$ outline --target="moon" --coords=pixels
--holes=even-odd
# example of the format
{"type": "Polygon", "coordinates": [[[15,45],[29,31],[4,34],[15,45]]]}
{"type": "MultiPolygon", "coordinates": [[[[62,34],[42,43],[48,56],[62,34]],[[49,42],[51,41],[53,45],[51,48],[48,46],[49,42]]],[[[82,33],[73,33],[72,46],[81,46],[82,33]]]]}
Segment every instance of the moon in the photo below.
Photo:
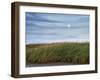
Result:
{"type": "Polygon", "coordinates": [[[69,24],[68,23],[67,28],[70,28],[72,26],[69,24]]]}

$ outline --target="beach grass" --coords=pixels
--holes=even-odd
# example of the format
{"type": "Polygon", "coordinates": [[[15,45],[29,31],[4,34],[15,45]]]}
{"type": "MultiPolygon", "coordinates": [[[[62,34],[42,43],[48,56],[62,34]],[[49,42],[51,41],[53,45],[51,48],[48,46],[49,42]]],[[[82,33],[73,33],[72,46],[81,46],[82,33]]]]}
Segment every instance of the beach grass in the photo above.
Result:
{"type": "Polygon", "coordinates": [[[61,43],[56,43],[40,44],[30,44],[26,45],[26,63],[29,64],[44,64],[53,63],[62,62],[74,64],[89,64],[89,44],[88,42],[84,43],[72,42],[65,42],[61,43]]]}

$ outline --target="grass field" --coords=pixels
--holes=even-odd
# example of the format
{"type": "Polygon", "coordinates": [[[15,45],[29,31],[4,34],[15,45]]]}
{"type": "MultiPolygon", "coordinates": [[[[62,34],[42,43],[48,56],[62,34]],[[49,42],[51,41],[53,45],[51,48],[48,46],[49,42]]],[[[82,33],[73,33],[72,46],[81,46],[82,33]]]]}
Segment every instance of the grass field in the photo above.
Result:
{"type": "Polygon", "coordinates": [[[29,64],[29,63],[34,64],[43,64],[52,63],[63,62],[75,64],[89,64],[89,43],[73,43],[75,42],[71,43],[66,42],[62,43],[58,43],[44,44],[34,44],[26,45],[26,63],[29,64]]]}

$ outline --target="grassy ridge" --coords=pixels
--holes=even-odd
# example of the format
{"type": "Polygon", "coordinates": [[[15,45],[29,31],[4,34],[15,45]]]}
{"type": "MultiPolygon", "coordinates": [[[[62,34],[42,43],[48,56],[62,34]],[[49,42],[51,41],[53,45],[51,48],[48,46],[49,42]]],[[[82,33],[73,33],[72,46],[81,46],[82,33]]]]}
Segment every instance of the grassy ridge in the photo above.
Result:
{"type": "Polygon", "coordinates": [[[62,62],[66,62],[76,64],[88,64],[89,62],[89,43],[53,43],[51,44],[40,44],[26,45],[26,62],[29,63],[33,63],[31,64],[38,63],[47,63],[62,62]]]}

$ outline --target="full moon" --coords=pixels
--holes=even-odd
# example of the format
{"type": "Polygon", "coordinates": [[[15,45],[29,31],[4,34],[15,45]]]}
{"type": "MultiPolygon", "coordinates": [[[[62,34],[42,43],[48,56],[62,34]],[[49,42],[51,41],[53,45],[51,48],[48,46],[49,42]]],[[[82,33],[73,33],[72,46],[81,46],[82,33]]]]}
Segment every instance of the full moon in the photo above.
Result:
{"type": "Polygon", "coordinates": [[[66,26],[69,28],[72,26],[69,24],[66,26]]]}

